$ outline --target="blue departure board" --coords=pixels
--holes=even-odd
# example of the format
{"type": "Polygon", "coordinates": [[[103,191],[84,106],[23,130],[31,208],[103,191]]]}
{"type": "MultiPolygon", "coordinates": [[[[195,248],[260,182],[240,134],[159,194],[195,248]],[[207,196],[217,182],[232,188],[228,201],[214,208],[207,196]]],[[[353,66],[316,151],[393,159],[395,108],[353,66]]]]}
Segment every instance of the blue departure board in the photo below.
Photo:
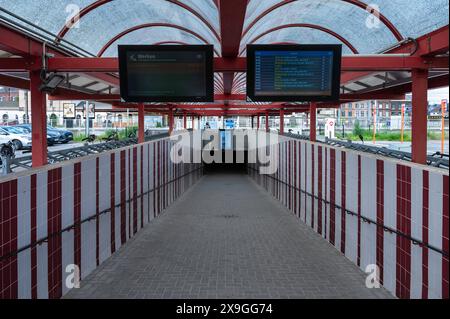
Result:
{"type": "Polygon", "coordinates": [[[329,100],[336,97],[339,93],[340,63],[341,55],[340,50],[336,50],[324,48],[313,49],[309,48],[306,50],[300,46],[296,46],[292,49],[288,46],[278,50],[263,45],[250,49],[249,64],[249,71],[248,96],[257,101],[289,101],[298,99],[299,101],[316,100],[329,100]]]}
{"type": "Polygon", "coordinates": [[[291,51],[256,51],[255,56],[255,94],[274,95],[284,94],[305,95],[331,95],[332,87],[333,52],[327,51],[305,51],[301,52],[291,51]]]}

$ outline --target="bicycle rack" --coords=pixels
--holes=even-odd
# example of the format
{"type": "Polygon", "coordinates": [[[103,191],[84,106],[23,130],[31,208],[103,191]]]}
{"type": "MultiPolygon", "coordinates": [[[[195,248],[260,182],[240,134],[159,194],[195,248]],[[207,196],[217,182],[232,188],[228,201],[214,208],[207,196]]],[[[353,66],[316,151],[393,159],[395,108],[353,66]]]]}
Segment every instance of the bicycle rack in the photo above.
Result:
{"type": "MultiPolygon", "coordinates": [[[[385,147],[380,147],[368,145],[364,144],[354,143],[350,140],[344,141],[343,140],[331,139],[326,138],[325,141],[316,141],[319,143],[326,144],[332,146],[345,148],[357,151],[364,152],[376,155],[383,156],[405,161],[412,162],[412,157],[411,153],[407,152],[389,149],[385,147]]],[[[437,152],[437,153],[427,156],[427,164],[430,166],[440,168],[449,169],[449,155],[437,152]]],[[[293,134],[294,133],[286,133],[284,136],[304,140],[309,140],[309,136],[293,134]]]]}
{"type": "MultiPolygon", "coordinates": [[[[121,148],[128,146],[137,144],[137,138],[130,138],[125,140],[94,143],[79,147],[51,152],[48,153],[48,163],[53,164],[89,155],[102,153],[108,151],[121,148]]],[[[32,156],[30,155],[14,159],[9,163],[10,169],[12,173],[20,171],[27,170],[32,168],[32,156]]],[[[150,141],[170,136],[168,133],[160,133],[162,134],[146,135],[146,141],[150,141]]]]}

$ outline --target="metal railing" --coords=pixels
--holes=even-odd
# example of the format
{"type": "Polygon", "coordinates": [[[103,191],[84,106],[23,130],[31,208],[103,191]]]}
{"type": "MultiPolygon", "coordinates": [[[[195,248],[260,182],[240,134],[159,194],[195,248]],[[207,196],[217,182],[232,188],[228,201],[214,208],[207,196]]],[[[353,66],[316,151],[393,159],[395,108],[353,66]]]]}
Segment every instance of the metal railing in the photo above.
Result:
{"type": "MultiPolygon", "coordinates": [[[[366,223],[371,224],[378,228],[382,228],[384,232],[397,235],[411,241],[412,244],[421,247],[425,247],[446,257],[450,256],[448,252],[441,249],[432,245],[428,242],[423,241],[413,237],[409,234],[401,232],[395,229],[380,223],[377,221],[369,218],[343,207],[342,206],[313,194],[309,192],[287,183],[271,175],[261,175],[264,177],[270,178],[276,182],[304,195],[321,202],[327,205],[343,212],[347,215],[353,216],[361,219],[361,221],[366,223]]],[[[247,167],[248,170],[259,172],[258,170],[252,167],[247,167]]]]}
{"type": "MultiPolygon", "coordinates": [[[[386,147],[380,147],[366,144],[354,143],[350,140],[345,141],[343,140],[325,138],[325,141],[318,141],[316,142],[326,144],[332,146],[345,148],[361,152],[364,152],[376,155],[412,162],[412,153],[397,150],[393,150],[386,147]]],[[[449,169],[449,155],[437,152],[432,155],[427,155],[427,165],[438,168],[449,169]]],[[[284,136],[297,139],[305,140],[309,140],[309,136],[290,133],[285,133],[284,136]]]]}
{"type": "MultiPolygon", "coordinates": [[[[47,235],[13,251],[7,252],[3,255],[0,255],[0,262],[7,260],[12,257],[17,255],[22,252],[43,244],[48,242],[52,238],[57,236],[61,236],[64,232],[69,232],[82,225],[93,220],[100,218],[100,216],[111,213],[114,209],[118,209],[124,206],[124,205],[132,203],[151,193],[158,191],[196,172],[203,169],[202,166],[191,170],[182,175],[175,178],[165,183],[158,185],[151,189],[133,197],[127,200],[121,202],[111,207],[97,213],[94,213],[87,217],[79,221],[56,232],[47,235]]],[[[163,206],[163,210],[167,208],[167,206],[163,206]]]]}

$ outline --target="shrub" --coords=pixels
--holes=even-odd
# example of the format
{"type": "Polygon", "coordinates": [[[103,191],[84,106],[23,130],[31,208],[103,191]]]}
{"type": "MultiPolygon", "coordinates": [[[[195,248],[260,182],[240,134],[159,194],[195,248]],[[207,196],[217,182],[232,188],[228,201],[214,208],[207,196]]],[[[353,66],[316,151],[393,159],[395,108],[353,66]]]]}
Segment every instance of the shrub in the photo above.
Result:
{"type": "Polygon", "coordinates": [[[354,136],[358,137],[359,135],[363,135],[364,137],[364,130],[362,129],[358,120],[356,120],[354,124],[353,133],[354,136]]]}

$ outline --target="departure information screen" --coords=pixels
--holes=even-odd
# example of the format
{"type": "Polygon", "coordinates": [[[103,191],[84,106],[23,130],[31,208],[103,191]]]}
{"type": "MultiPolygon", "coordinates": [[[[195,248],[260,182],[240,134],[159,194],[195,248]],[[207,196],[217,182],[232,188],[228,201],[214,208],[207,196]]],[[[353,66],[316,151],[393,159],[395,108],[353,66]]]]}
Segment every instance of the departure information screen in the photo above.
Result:
{"type": "Polygon", "coordinates": [[[306,51],[302,52],[288,51],[257,51],[255,55],[255,95],[332,95],[332,90],[333,52],[325,51],[306,51]]]}
{"type": "Polygon", "coordinates": [[[121,62],[121,82],[123,82],[123,93],[121,88],[121,93],[126,96],[128,100],[133,100],[154,102],[161,101],[174,101],[197,102],[206,100],[211,100],[213,76],[211,70],[212,59],[211,58],[212,54],[206,50],[192,48],[188,50],[182,50],[181,46],[175,49],[172,45],[170,49],[152,48],[143,48],[129,49],[122,53],[121,62]]]}
{"type": "Polygon", "coordinates": [[[256,101],[286,101],[297,100],[301,101],[308,100],[322,100],[330,99],[339,93],[340,63],[341,56],[339,51],[327,49],[311,49],[305,50],[300,48],[291,50],[286,48],[281,50],[271,49],[272,50],[254,48],[251,52],[248,74],[250,73],[249,81],[251,80],[249,87],[248,95],[256,101]]]}

